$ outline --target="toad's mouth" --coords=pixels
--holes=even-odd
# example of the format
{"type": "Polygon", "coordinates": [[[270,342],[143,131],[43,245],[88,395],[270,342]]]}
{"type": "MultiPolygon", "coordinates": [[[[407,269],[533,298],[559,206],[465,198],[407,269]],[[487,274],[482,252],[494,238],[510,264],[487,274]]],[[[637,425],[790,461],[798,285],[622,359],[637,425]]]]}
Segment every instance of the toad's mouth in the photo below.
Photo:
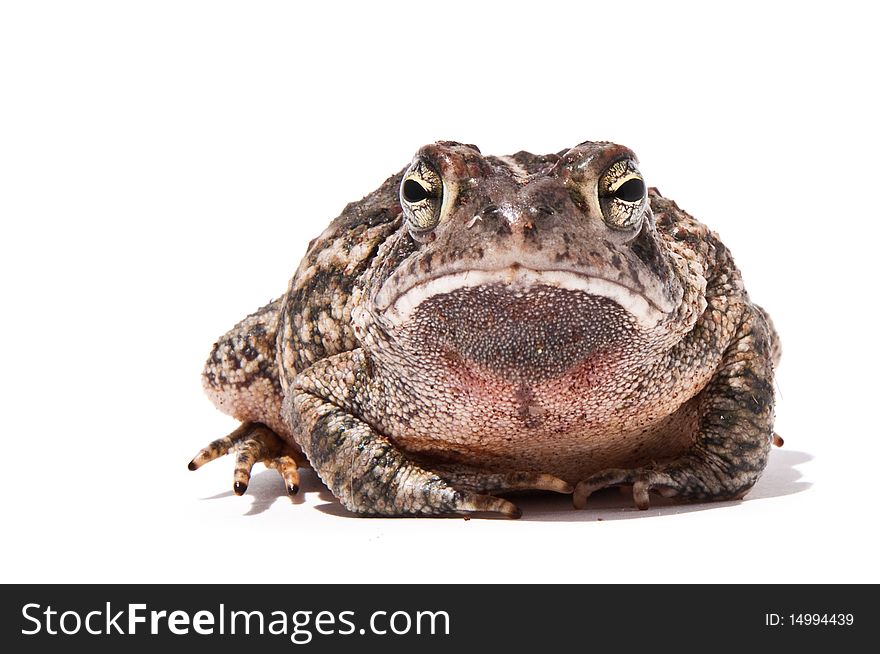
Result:
{"type": "Polygon", "coordinates": [[[538,289],[568,291],[613,302],[633,318],[640,328],[649,329],[657,326],[675,307],[668,300],[649,298],[645,293],[618,282],[595,276],[564,270],[536,270],[515,265],[501,270],[471,270],[447,274],[425,280],[397,292],[396,288],[383,287],[376,298],[376,307],[393,326],[400,326],[410,321],[418,309],[429,300],[433,301],[440,297],[455,294],[465,289],[492,288],[521,297],[534,294],[538,289]]]}

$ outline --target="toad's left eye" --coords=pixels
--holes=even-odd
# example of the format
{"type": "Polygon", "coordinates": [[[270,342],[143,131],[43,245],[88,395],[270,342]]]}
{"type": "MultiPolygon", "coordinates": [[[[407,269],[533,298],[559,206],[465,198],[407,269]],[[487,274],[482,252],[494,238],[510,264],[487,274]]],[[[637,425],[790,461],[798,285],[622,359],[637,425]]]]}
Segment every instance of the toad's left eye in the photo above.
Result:
{"type": "Polygon", "coordinates": [[[417,160],[406,173],[400,187],[400,195],[401,205],[412,230],[417,233],[432,229],[438,224],[443,203],[443,183],[441,177],[433,167],[425,161],[417,160]]]}
{"type": "Polygon", "coordinates": [[[402,191],[402,195],[405,201],[409,203],[416,203],[427,199],[430,195],[429,191],[417,181],[413,179],[408,179],[403,184],[402,191]]]}
{"type": "Polygon", "coordinates": [[[647,196],[645,184],[634,162],[628,158],[616,162],[610,166],[600,178],[599,187],[599,199],[602,210],[603,218],[610,226],[622,229],[630,229],[639,225],[645,212],[647,196]]]}

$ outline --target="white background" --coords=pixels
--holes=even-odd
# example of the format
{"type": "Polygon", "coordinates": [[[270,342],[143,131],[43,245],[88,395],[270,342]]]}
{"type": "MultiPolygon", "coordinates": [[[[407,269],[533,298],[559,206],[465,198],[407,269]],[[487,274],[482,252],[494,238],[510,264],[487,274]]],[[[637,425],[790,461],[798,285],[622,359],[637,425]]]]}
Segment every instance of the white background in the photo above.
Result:
{"type": "Polygon", "coordinates": [[[724,4],[443,2],[396,3],[62,2],[4,3],[0,15],[0,171],[3,457],[0,581],[174,582],[515,581],[880,582],[877,563],[878,369],[876,321],[878,248],[877,18],[861,2],[724,4]],[[310,475],[301,498],[291,503],[276,472],[258,470],[244,498],[231,495],[232,461],[222,459],[193,474],[185,466],[200,447],[236,426],[201,394],[200,372],[211,343],[237,320],[283,291],[307,244],[347,202],[360,198],[407,162],[417,147],[440,138],[477,143],[485,153],[554,152],[588,139],[622,142],[638,152],[647,181],[719,232],[736,256],[752,297],[769,309],[783,338],[784,356],[778,379],[777,430],[787,440],[746,502],[636,510],[614,492],[598,498],[593,510],[574,512],[565,497],[525,499],[523,520],[358,519],[347,516],[310,475]]]}

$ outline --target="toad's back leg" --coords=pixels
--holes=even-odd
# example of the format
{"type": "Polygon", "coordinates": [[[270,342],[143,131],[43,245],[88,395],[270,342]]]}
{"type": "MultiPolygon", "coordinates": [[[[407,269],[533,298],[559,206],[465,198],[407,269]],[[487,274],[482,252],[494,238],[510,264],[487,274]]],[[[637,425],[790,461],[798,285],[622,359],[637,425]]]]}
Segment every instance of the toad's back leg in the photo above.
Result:
{"type": "Polygon", "coordinates": [[[272,302],[247,317],[219,339],[213,346],[202,375],[203,386],[207,394],[218,409],[244,423],[253,422],[265,424],[287,441],[293,443],[292,433],[282,420],[281,409],[283,396],[276,363],[276,334],[283,297],[272,302]]]}
{"type": "Polygon", "coordinates": [[[233,450],[237,453],[233,489],[238,494],[242,494],[247,488],[252,467],[257,461],[277,469],[284,479],[289,493],[296,493],[299,487],[298,468],[307,465],[300,449],[282,418],[281,409],[283,394],[276,364],[276,334],[282,300],[279,299],[263,307],[243,320],[218,340],[213,347],[203,371],[203,385],[208,396],[220,410],[242,422],[241,426],[226,437],[216,440],[200,451],[188,466],[192,470],[233,450]]]}

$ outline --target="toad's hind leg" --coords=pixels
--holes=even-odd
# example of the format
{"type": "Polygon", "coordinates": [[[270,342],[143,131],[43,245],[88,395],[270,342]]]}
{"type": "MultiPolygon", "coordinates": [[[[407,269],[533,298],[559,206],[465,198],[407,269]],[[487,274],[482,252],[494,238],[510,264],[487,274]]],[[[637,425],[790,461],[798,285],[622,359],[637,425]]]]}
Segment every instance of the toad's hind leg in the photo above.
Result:
{"type": "Polygon", "coordinates": [[[202,450],[189,465],[192,470],[233,450],[237,451],[233,490],[240,495],[247,489],[251,469],[257,461],[277,469],[284,479],[289,493],[297,493],[299,486],[297,467],[306,466],[305,458],[295,444],[294,436],[281,417],[282,391],[276,359],[276,338],[282,300],[278,299],[268,304],[247,317],[216,341],[206,362],[202,377],[204,389],[217,408],[241,422],[241,426],[228,436],[215,441],[202,450]]]}
{"type": "Polygon", "coordinates": [[[189,464],[189,469],[194,470],[211,461],[227,454],[233,449],[236,453],[233,489],[237,495],[242,495],[247,489],[254,463],[261,462],[267,467],[276,469],[284,480],[288,493],[293,496],[299,489],[298,468],[308,466],[301,453],[286,442],[265,425],[250,422],[245,423],[225,437],[214,441],[200,451],[189,464]]]}
{"type": "Polygon", "coordinates": [[[218,409],[242,423],[261,423],[289,442],[294,442],[293,436],[281,416],[283,391],[276,360],[277,356],[276,340],[281,302],[281,298],[268,304],[244,319],[216,341],[205,364],[202,379],[205,392],[218,409]]]}

